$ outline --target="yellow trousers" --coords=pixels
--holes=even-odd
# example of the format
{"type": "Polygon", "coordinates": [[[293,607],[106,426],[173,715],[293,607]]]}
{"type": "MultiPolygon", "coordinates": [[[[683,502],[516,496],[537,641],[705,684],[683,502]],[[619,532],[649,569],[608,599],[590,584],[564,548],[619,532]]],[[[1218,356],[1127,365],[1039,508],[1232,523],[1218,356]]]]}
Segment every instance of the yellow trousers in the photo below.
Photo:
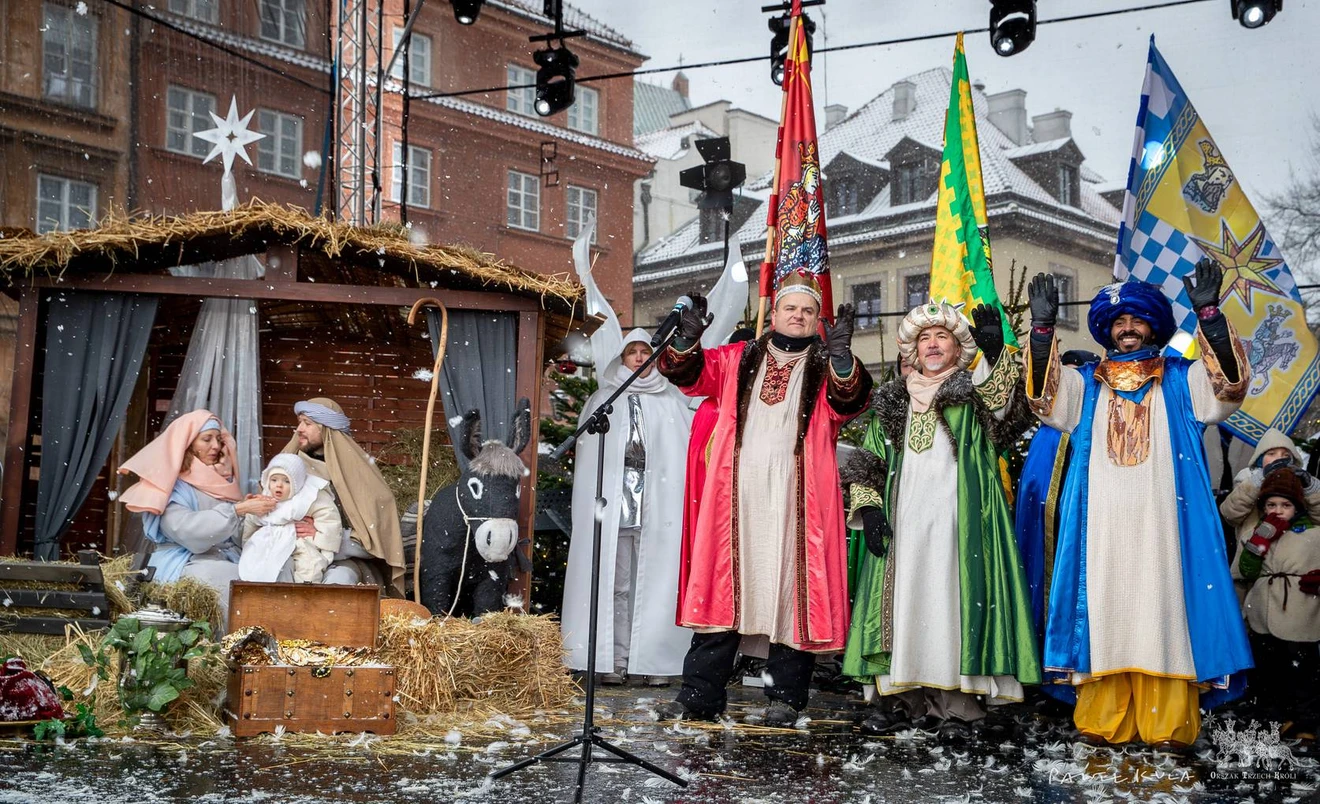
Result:
{"type": "Polygon", "coordinates": [[[1105,676],[1078,686],[1074,722],[1079,731],[1088,736],[1102,739],[1112,744],[1126,743],[1139,739],[1150,744],[1169,742],[1188,746],[1195,741],[1200,729],[1199,688],[1188,680],[1158,677],[1135,672],[1125,672],[1105,676]]]}

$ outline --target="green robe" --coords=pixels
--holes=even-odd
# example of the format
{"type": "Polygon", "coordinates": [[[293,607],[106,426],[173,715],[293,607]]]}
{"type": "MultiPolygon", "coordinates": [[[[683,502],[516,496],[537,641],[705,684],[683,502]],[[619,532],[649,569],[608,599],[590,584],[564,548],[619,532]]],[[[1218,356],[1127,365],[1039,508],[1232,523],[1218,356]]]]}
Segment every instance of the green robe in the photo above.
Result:
{"type": "MultiPolygon", "coordinates": [[[[1035,640],[1029,591],[1013,531],[1013,519],[998,472],[998,451],[974,409],[979,400],[941,406],[938,396],[936,403],[952,437],[958,474],[958,534],[961,623],[961,675],[1013,675],[1023,684],[1040,684],[1041,665],[1035,640]]],[[[851,626],[843,666],[844,674],[866,681],[889,672],[892,628],[885,615],[887,549],[884,558],[865,552],[859,567],[851,626]]],[[[906,435],[906,407],[890,416],[894,449],[885,444],[884,416],[874,417],[867,430],[862,446],[880,456],[887,456],[889,469],[883,494],[886,511],[892,513],[902,465],[906,435]]],[[[854,503],[876,495],[854,486],[854,503]]]]}

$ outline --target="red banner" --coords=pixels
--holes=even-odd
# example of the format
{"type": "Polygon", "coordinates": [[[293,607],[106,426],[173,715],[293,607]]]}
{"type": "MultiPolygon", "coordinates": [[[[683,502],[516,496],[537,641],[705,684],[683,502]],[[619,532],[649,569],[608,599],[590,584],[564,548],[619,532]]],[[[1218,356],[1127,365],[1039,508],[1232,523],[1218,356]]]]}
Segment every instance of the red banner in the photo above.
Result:
{"type": "Polygon", "coordinates": [[[822,289],[822,315],[831,319],[833,307],[826,233],[825,203],[810,78],[810,54],[799,0],[793,0],[790,36],[783,83],[783,112],[778,135],[776,179],[769,202],[766,255],[762,265],[760,294],[763,298],[771,295],[785,276],[798,270],[815,275],[822,289]]]}

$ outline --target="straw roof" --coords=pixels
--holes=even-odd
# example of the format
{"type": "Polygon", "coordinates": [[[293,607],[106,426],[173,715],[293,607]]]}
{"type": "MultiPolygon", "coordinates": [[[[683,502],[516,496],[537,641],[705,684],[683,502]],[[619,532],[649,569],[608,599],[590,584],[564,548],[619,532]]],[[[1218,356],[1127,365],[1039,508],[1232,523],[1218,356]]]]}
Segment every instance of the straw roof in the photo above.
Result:
{"type": "Polygon", "coordinates": [[[434,287],[482,289],[540,297],[544,306],[570,310],[583,299],[583,288],[566,274],[545,274],[519,268],[473,248],[412,243],[400,226],[356,227],[309,215],[300,209],[253,200],[232,211],[201,211],[173,217],[142,216],[105,218],[96,229],[52,232],[41,236],[9,229],[0,233],[0,280],[14,286],[34,277],[114,271],[153,272],[169,267],[262,252],[274,245],[289,245],[338,263],[373,269],[378,284],[399,284],[399,278],[434,287]]]}

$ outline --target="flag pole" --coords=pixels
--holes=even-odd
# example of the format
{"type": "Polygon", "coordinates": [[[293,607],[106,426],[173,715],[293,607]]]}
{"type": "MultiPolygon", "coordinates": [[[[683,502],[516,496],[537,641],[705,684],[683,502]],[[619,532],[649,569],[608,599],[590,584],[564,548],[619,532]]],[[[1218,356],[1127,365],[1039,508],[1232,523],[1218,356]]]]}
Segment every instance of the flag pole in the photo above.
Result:
{"type": "MultiPolygon", "coordinates": [[[[761,288],[755,336],[759,339],[763,332],[768,296],[765,292],[766,282],[765,274],[767,270],[773,271],[775,256],[774,252],[778,213],[778,191],[782,157],[782,147],[784,135],[784,116],[786,112],[788,93],[784,86],[781,101],[781,112],[776,145],[776,152],[767,219],[766,245],[759,284],[761,288]]],[[[800,15],[794,15],[790,20],[789,51],[791,53],[796,42],[797,28],[800,24],[800,15]]],[[[786,66],[784,82],[789,81],[789,73],[786,66]]],[[[773,286],[773,278],[769,284],[773,286]]]]}

